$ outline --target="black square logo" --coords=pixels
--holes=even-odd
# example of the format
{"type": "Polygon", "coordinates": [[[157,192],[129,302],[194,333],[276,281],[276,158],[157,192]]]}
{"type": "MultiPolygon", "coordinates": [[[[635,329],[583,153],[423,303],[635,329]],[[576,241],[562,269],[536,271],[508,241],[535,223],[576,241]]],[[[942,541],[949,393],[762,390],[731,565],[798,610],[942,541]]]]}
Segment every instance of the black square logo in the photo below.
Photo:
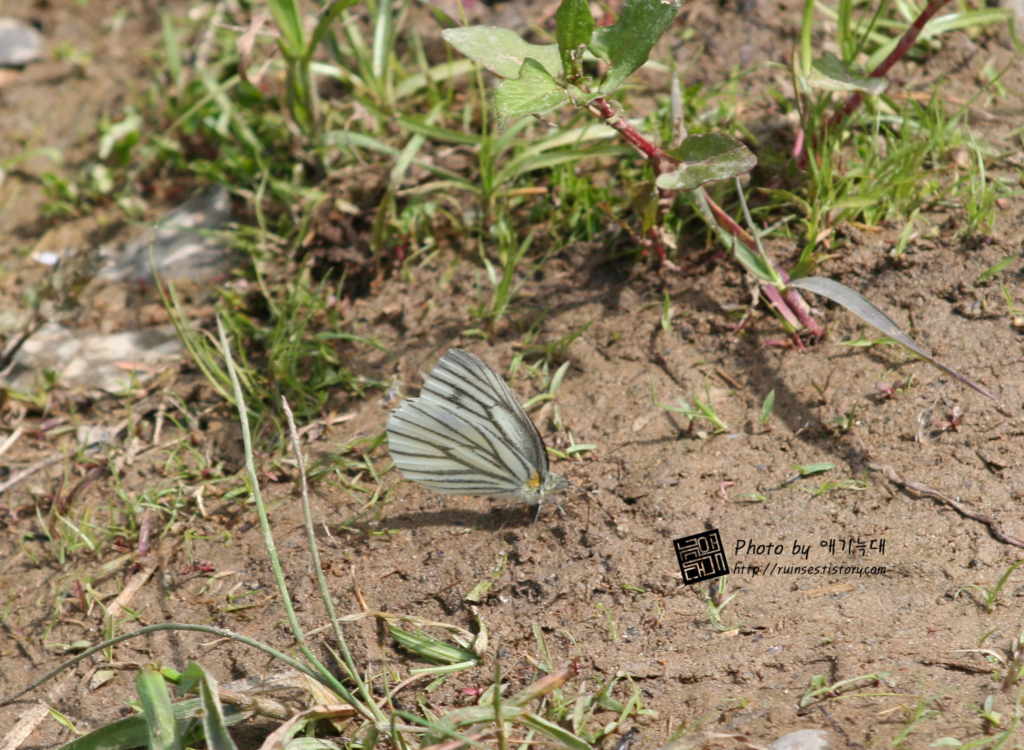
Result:
{"type": "Polygon", "coordinates": [[[728,574],[728,565],[718,529],[712,530],[675,540],[673,544],[680,567],[684,583],[689,585],[728,574]]]}

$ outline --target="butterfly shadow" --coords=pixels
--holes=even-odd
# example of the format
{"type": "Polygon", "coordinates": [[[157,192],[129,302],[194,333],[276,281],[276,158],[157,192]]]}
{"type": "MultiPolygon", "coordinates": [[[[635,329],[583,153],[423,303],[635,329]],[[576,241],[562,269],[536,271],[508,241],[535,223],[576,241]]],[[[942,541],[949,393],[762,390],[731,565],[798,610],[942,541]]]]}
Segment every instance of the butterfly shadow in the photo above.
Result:
{"type": "MultiPolygon", "coordinates": [[[[534,526],[537,515],[536,507],[522,503],[507,503],[500,505],[496,504],[486,512],[470,508],[461,508],[454,505],[434,510],[404,509],[392,507],[386,519],[375,527],[364,521],[357,522],[351,526],[363,530],[383,527],[396,530],[414,530],[426,527],[449,527],[481,530],[494,533],[506,529],[522,529],[534,526]]],[[[551,513],[555,518],[562,519],[555,508],[545,508],[538,523],[543,524],[551,513]]]]}

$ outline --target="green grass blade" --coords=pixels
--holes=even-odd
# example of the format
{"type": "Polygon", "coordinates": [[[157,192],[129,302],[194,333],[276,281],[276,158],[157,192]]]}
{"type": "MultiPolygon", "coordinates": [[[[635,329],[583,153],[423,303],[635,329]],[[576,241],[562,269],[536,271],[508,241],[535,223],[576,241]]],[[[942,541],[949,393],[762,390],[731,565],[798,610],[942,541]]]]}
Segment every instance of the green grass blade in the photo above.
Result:
{"type": "Polygon", "coordinates": [[[268,0],[268,5],[275,20],[281,31],[280,46],[286,57],[293,58],[305,57],[307,49],[303,32],[301,15],[296,0],[268,0]]]}
{"type": "Polygon", "coordinates": [[[336,0],[323,14],[312,35],[307,52],[307,56],[312,56],[327,30],[341,12],[355,5],[360,0],[336,0]]]}
{"type": "Polygon", "coordinates": [[[162,31],[167,59],[168,71],[176,93],[180,95],[183,67],[181,50],[173,17],[167,13],[163,13],[161,17],[162,31]]]}
{"type": "Polygon", "coordinates": [[[424,88],[430,83],[440,83],[460,76],[469,75],[474,69],[475,63],[467,58],[453,61],[439,64],[430,68],[426,72],[413,75],[397,84],[394,89],[394,97],[396,101],[412,95],[424,88]]]}
{"type": "Polygon", "coordinates": [[[393,28],[392,3],[386,0],[378,0],[376,22],[375,20],[372,47],[372,60],[371,67],[373,75],[379,86],[383,85],[387,78],[389,60],[392,49],[393,28]]]}
{"type": "Polygon", "coordinates": [[[238,750],[236,745],[228,732],[224,709],[221,703],[216,680],[205,670],[194,662],[189,662],[183,674],[183,681],[190,676],[199,681],[200,700],[203,708],[202,722],[204,731],[204,736],[209,750],[238,750]]]}
{"type": "Polygon", "coordinates": [[[1022,253],[1016,253],[1002,259],[981,273],[974,282],[976,286],[992,278],[1000,273],[1004,270],[1016,260],[1022,258],[1022,253]]]}

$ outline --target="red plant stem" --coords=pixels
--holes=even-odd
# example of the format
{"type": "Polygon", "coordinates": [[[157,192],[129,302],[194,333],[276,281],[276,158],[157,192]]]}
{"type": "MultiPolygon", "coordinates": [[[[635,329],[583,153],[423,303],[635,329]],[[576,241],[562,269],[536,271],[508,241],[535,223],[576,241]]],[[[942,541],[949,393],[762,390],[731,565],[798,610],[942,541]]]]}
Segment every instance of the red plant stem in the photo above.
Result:
{"type": "MultiPolygon", "coordinates": [[[[664,172],[664,164],[678,164],[679,162],[649,140],[628,121],[619,115],[611,104],[603,96],[591,101],[589,107],[593,114],[599,117],[652,162],[656,173],[664,172]]],[[[804,327],[815,337],[821,336],[824,330],[811,314],[809,308],[797,290],[792,289],[783,294],[771,284],[765,284],[763,288],[768,299],[794,329],[804,327]]],[[[751,249],[756,250],[754,239],[705,193],[706,200],[720,226],[751,249]]],[[[789,283],[788,275],[773,258],[772,262],[784,282],[789,283]]]]}
{"type": "Polygon", "coordinates": [[[605,124],[617,130],[623,138],[649,159],[658,160],[669,158],[665,152],[640,133],[629,121],[621,117],[612,105],[603,96],[591,101],[589,107],[594,114],[603,120],[605,124]]]}
{"type": "MultiPolygon", "coordinates": [[[[926,24],[950,0],[931,0],[911,26],[904,34],[897,45],[890,54],[875,70],[870,73],[868,77],[883,77],[906,53],[914,44],[926,24]]],[[[854,92],[849,98],[842,110],[837,111],[832,117],[832,126],[838,125],[844,117],[849,116],[864,100],[864,92],[854,92]]]]}
{"type": "MultiPolygon", "coordinates": [[[[768,299],[779,312],[796,330],[802,325],[816,337],[820,337],[824,333],[824,329],[812,316],[809,308],[797,290],[793,289],[787,290],[784,296],[773,285],[765,284],[763,289],[768,299]]],[[[742,242],[750,249],[756,252],[757,248],[754,239],[708,196],[708,204],[716,219],[723,228],[742,242]]],[[[790,279],[787,272],[772,259],[772,263],[783,282],[788,283],[790,279]]]]}

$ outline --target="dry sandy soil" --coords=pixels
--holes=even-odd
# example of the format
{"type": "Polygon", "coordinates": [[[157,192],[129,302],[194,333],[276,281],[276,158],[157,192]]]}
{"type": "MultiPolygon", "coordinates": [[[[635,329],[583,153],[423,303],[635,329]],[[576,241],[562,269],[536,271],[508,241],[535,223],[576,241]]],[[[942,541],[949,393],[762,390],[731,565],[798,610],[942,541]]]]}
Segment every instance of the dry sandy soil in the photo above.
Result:
{"type": "MultiPolygon", "coordinates": [[[[565,517],[549,506],[534,525],[532,509],[476,498],[443,498],[410,483],[399,484],[377,515],[345,527],[368,497],[332,479],[313,486],[321,549],[342,612],[358,612],[357,588],[368,607],[473,627],[467,593],[507,555],[504,571],[476,610],[492,635],[485,667],[453,676],[426,699],[439,714],[468,701],[462,689],[489,685],[496,658],[516,687],[534,679],[539,625],[555,663],[579,659],[581,690],[626,674],[655,715],[639,718],[641,747],[657,747],[684,724],[692,742],[724,747],[763,746],[793,729],[822,729],[835,747],[889,747],[920,702],[937,713],[916,726],[904,746],[922,748],[945,736],[971,743],[994,731],[978,714],[988,698],[1009,723],[1021,685],[1003,690],[1005,669],[976,651],[980,643],[1002,655],[1021,634],[1024,570],[1013,573],[990,612],[972,585],[992,586],[1024,552],[1024,341],[994,285],[972,286],[979,272],[1022,247],[1024,202],[1017,196],[1000,213],[990,237],[957,238],[962,215],[950,209],[943,237],[913,242],[899,267],[887,257],[902,228],[838,228],[842,248],[822,272],[864,293],[946,363],[978,380],[999,397],[995,403],[892,347],[850,349],[838,343],[860,335],[859,321],[839,309],[818,305],[827,339],[802,351],[765,345],[784,336],[766,315],[738,333],[728,312],[750,298],[742,273],[720,263],[688,277],[617,262],[594,264],[595,247],[568,246],[522,289],[520,321],[551,307],[542,325],[543,341],[553,341],[592,321],[566,353],[571,363],[556,402],[575,440],[598,445],[584,460],[553,465],[592,496],[568,496],[565,517]],[[705,600],[708,584],[684,585],[674,556],[673,539],[717,528],[731,568],[723,632],[711,625],[705,600]],[[708,391],[730,432],[706,437],[651,403],[651,385],[663,403],[708,391]],[[817,674],[829,682],[883,674],[838,696],[799,705],[817,674]],[[772,388],[777,396],[768,431],[757,421],[761,403],[772,388]],[[874,386],[914,376],[913,386],[889,399],[874,386]],[[670,331],[662,330],[660,302],[667,290],[677,311],[670,331]],[[833,463],[828,473],[797,478],[796,465],[833,463]],[[851,539],[875,545],[852,555],[838,545],[851,539]],[[773,546],[772,554],[736,550],[739,542],[773,546]],[[963,414],[956,431],[940,429],[957,407],[963,414]],[[899,479],[933,488],[933,494],[901,488],[899,479]],[[856,408],[849,430],[837,423],[856,408]],[[936,492],[960,501],[960,513],[936,492]]],[[[108,602],[136,572],[128,561],[106,574],[101,566],[124,553],[111,546],[57,560],[33,508],[87,475],[88,467],[69,459],[6,491],[0,533],[0,695],[12,693],[62,660],[56,645],[101,639],[99,608],[78,609],[74,581],[85,580],[108,602]]],[[[160,621],[210,622],[284,648],[290,646],[254,511],[210,485],[202,501],[156,523],[159,567],[133,599],[120,631],[160,621]],[[247,590],[254,608],[226,611],[229,595],[247,590]]],[[[157,44],[158,20],[150,9],[133,5],[115,41],[101,26],[115,4],[94,1],[73,9],[6,3],[6,13],[40,20],[51,45],[72,37],[96,56],[82,79],[60,63],[41,63],[1,89],[0,158],[27,142],[83,150],[96,117],[146,81],[141,52],[157,44]]],[[[353,371],[416,391],[438,357],[452,345],[470,349],[503,374],[522,341],[511,326],[490,345],[460,334],[471,326],[477,267],[449,255],[390,280],[353,302],[351,332],[376,336],[397,358],[354,344],[340,350],[353,371]]],[[[750,9],[697,3],[683,12],[701,32],[677,51],[682,60],[704,43],[706,65],[690,69],[691,81],[755,61],[787,57],[800,9],[764,1],[750,9]]],[[[40,272],[21,250],[96,238],[105,229],[93,218],[55,226],[40,218],[39,165],[29,164],[0,187],[4,308],[17,307],[20,293],[40,272]]],[[[191,432],[196,447],[229,472],[239,469],[237,424],[185,362],[134,406],[151,433],[160,387],[176,392],[203,418],[191,432]]],[[[223,682],[275,668],[250,650],[183,632],[127,643],[114,649],[118,663],[201,661],[223,682]]],[[[279,473],[265,483],[275,533],[302,620],[310,629],[326,621],[310,573],[293,474],[279,473]]],[[[89,662],[47,700],[85,730],[127,714],[135,673],[127,668],[95,692],[88,688],[89,662]]],[[[997,41],[973,42],[954,34],[929,66],[895,76],[918,87],[948,75],[951,93],[974,91],[982,65],[1011,56],[997,41]]],[[[169,487],[164,454],[156,452],[124,464],[117,484],[104,473],[75,496],[75,505],[103,517],[120,492],[136,495],[169,487]]],[[[354,417],[322,431],[308,449],[318,459],[353,439],[379,435],[395,402],[376,390],[364,401],[339,396],[331,407],[354,417]]],[[[36,437],[49,414],[31,410],[24,439],[3,457],[0,479],[72,445],[72,435],[36,437]]],[[[347,630],[358,663],[369,669],[408,661],[368,622],[347,630]]],[[[93,394],[67,394],[52,410],[89,423],[115,423],[125,415],[122,402],[93,394]]],[[[21,744],[26,748],[54,748],[72,735],[48,718],[21,744]]],[[[553,433],[551,404],[531,414],[550,445],[564,447],[566,432],[553,433]]],[[[0,710],[0,726],[11,727],[50,687],[0,710]]],[[[1000,116],[979,122],[979,136],[996,140],[1020,121],[1000,116]]],[[[540,383],[521,376],[513,386],[523,400],[538,393],[540,383]]],[[[1022,302],[1020,261],[1002,276],[1022,302]]],[[[771,78],[753,76],[746,96],[754,103],[771,78]]],[[[1024,88],[1020,65],[1003,80],[1011,92],[1024,88]]],[[[2,415],[6,437],[20,412],[8,402],[2,415]]],[[[355,487],[374,487],[364,471],[346,476],[355,487]]],[[[390,465],[385,446],[370,456],[380,470],[390,465]]],[[[244,745],[258,742],[265,727],[241,738],[244,745]]],[[[780,258],[796,249],[776,244],[780,258]]]]}

